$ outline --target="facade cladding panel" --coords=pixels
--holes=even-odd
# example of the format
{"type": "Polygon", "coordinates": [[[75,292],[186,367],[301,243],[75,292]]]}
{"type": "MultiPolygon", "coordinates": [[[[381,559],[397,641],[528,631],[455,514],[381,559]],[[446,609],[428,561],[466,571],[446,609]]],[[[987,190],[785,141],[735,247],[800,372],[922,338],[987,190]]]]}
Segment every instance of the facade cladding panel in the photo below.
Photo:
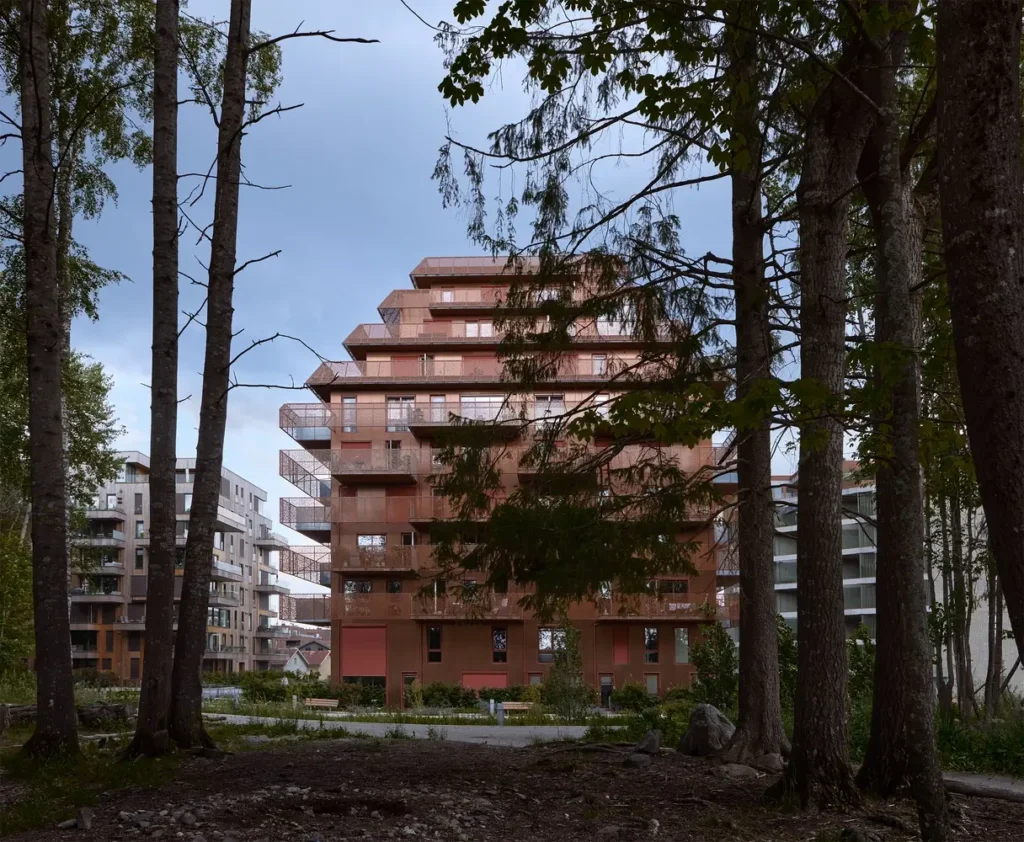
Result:
{"type": "MultiPolygon", "coordinates": [[[[639,358],[640,346],[627,327],[610,321],[576,325],[573,344],[557,377],[529,395],[509,396],[497,350],[502,337],[495,323],[496,312],[511,281],[504,259],[476,258],[426,258],[411,272],[412,289],[394,290],[380,305],[381,323],[357,325],[344,342],[351,361],[324,363],[306,383],[320,401],[281,407],[281,426],[297,444],[281,454],[281,472],[304,496],[281,500],[281,521],[321,546],[321,570],[329,569],[332,648],[343,655],[331,678],[385,676],[388,705],[401,705],[404,685],[439,681],[472,687],[522,685],[543,681],[554,660],[558,637],[518,604],[523,593],[489,594],[485,609],[469,611],[460,601],[456,585],[467,585],[482,574],[465,573],[466,582],[440,582],[431,551],[431,523],[451,516],[450,502],[434,494],[429,475],[437,471],[438,437],[450,432],[456,419],[484,422],[497,447],[508,448],[501,481],[508,492],[531,478],[515,457],[551,417],[582,404],[609,404],[628,387],[614,375],[639,358]]],[[[721,612],[729,595],[718,578],[715,528],[708,513],[682,522],[675,539],[695,544],[694,572],[676,574],[673,589],[652,582],[652,594],[630,604],[616,598],[614,582],[606,595],[572,607],[570,618],[580,631],[585,680],[596,688],[639,682],[663,691],[692,682],[692,666],[676,663],[673,650],[677,628],[697,629],[721,612]],[[645,628],[657,628],[658,658],[645,648],[645,628]]],[[[707,471],[716,455],[709,440],[693,448],[663,448],[685,472],[707,471]]],[[[578,279],[559,294],[586,297],[585,279],[578,279]]],[[[636,458],[633,444],[615,458],[621,462],[636,458]]]]}

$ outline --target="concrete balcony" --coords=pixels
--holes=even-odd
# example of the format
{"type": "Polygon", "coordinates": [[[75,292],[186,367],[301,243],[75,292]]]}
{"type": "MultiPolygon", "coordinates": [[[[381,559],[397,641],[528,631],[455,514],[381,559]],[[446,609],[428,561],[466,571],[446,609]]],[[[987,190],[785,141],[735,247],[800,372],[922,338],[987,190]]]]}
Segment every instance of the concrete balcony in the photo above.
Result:
{"type": "Polygon", "coordinates": [[[255,661],[263,661],[272,664],[282,665],[287,662],[291,655],[291,652],[275,650],[269,652],[255,651],[251,654],[255,661]]]}
{"type": "Polygon", "coordinates": [[[287,541],[281,536],[268,530],[261,529],[259,534],[254,541],[255,546],[271,550],[285,550],[289,547],[287,541]]]}
{"type": "Polygon", "coordinates": [[[366,593],[360,594],[335,594],[331,608],[335,619],[342,621],[375,620],[402,620],[487,622],[496,620],[513,621],[523,620],[524,610],[519,606],[520,593],[498,594],[482,593],[475,598],[464,595],[460,600],[449,594],[438,596],[415,594],[398,594],[366,593]]]}
{"type": "Polygon", "coordinates": [[[215,558],[212,562],[211,577],[211,581],[239,583],[243,581],[243,570],[241,566],[232,564],[215,558]]]}
{"type": "Polygon", "coordinates": [[[240,603],[239,596],[235,594],[216,592],[218,593],[211,592],[209,598],[208,605],[211,607],[239,607],[240,603]]]}
{"type": "Polygon", "coordinates": [[[96,659],[99,655],[99,650],[95,647],[88,648],[84,646],[72,644],[71,649],[71,654],[73,659],[96,659]]]}
{"type": "Polygon", "coordinates": [[[124,548],[126,537],[124,532],[119,530],[113,530],[107,532],[92,534],[82,534],[74,535],[71,540],[71,546],[84,548],[89,547],[100,548],[105,547],[120,548],[124,548]]]}
{"type": "Polygon", "coordinates": [[[464,289],[430,289],[428,305],[431,312],[441,315],[466,315],[492,312],[501,305],[507,291],[502,287],[485,287],[464,289]]]}
{"type": "Polygon", "coordinates": [[[124,522],[127,518],[125,510],[119,505],[117,506],[107,506],[89,507],[85,512],[86,519],[93,521],[116,522],[124,522]]]}
{"type": "Polygon", "coordinates": [[[266,582],[260,582],[253,585],[253,590],[259,593],[270,594],[287,595],[291,593],[288,587],[276,583],[266,582]]]}
{"type": "MultiPolygon", "coordinates": [[[[114,628],[118,631],[145,631],[145,618],[135,619],[130,619],[126,617],[118,618],[114,628]]],[[[173,625],[176,630],[177,626],[176,620],[173,625]]]]}
{"type": "MultiPolygon", "coordinates": [[[[137,547],[146,547],[151,546],[151,537],[147,534],[140,537],[136,537],[134,542],[137,547]]],[[[187,535],[176,535],[175,540],[175,547],[185,547],[187,543],[187,535]]]]}
{"type": "Polygon", "coordinates": [[[91,592],[87,589],[79,587],[71,589],[70,597],[72,602],[85,603],[123,603],[126,599],[126,595],[119,591],[107,592],[91,592]]]}
{"type": "Polygon", "coordinates": [[[216,518],[216,529],[222,532],[246,532],[247,525],[245,516],[238,514],[223,506],[218,504],[216,518]]]}
{"type": "Polygon", "coordinates": [[[646,619],[664,621],[714,622],[718,615],[718,607],[713,603],[688,601],[685,594],[675,595],[626,595],[597,599],[596,604],[596,619],[605,621],[646,619]]]}
{"type": "Polygon", "coordinates": [[[246,647],[235,645],[236,646],[227,645],[222,646],[207,646],[205,650],[205,658],[229,657],[235,655],[242,655],[246,654],[246,647]]]}
{"type": "Polygon", "coordinates": [[[279,626],[271,626],[257,625],[253,632],[253,636],[259,638],[287,638],[292,636],[291,632],[283,627],[279,626]]]}

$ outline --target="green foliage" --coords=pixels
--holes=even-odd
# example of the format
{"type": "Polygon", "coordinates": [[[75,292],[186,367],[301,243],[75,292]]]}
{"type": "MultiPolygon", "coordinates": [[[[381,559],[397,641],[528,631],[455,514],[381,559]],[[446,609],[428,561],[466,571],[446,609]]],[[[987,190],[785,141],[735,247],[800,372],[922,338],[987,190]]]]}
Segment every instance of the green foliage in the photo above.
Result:
{"type": "Polygon", "coordinates": [[[675,747],[687,730],[694,703],[690,701],[675,701],[647,707],[630,715],[620,730],[614,732],[614,740],[619,741],[637,741],[649,731],[656,729],[662,731],[662,745],[675,747]]]}
{"type": "Polygon", "coordinates": [[[424,706],[423,688],[418,679],[414,679],[405,689],[405,704],[407,708],[418,709],[424,706]]]}
{"type": "Polygon", "coordinates": [[[458,684],[450,684],[442,682],[433,682],[423,687],[423,705],[429,708],[465,708],[476,707],[478,701],[476,691],[458,684]]]}
{"type": "Polygon", "coordinates": [[[255,703],[274,702],[289,702],[294,694],[301,703],[304,698],[323,698],[339,700],[341,707],[380,707],[384,705],[385,690],[383,686],[367,684],[333,684],[323,681],[315,676],[290,672],[286,673],[270,671],[249,671],[238,676],[237,683],[241,688],[244,701],[255,703]],[[281,684],[284,676],[289,680],[287,685],[281,684]]]}
{"type": "Polygon", "coordinates": [[[27,543],[23,543],[18,532],[0,532],[0,679],[5,680],[27,670],[27,660],[34,652],[34,633],[32,607],[32,579],[31,556],[27,543]]]}
{"type": "Polygon", "coordinates": [[[0,703],[21,704],[34,704],[36,700],[36,685],[34,673],[23,667],[0,672],[0,703]]]}
{"type": "Polygon", "coordinates": [[[851,634],[847,644],[849,677],[848,690],[851,700],[870,702],[873,688],[875,661],[875,645],[872,641],[870,631],[862,622],[851,634]]]}
{"type": "Polygon", "coordinates": [[[529,701],[525,698],[527,687],[522,685],[513,685],[503,688],[490,688],[486,687],[482,688],[478,691],[478,696],[481,701],[488,701],[492,699],[497,703],[504,702],[520,702],[529,701]]]}
{"type": "Polygon", "coordinates": [[[121,680],[117,673],[110,671],[102,671],[92,668],[83,668],[73,670],[73,678],[75,685],[90,688],[101,689],[117,687],[121,687],[121,680]]]}
{"type": "Polygon", "coordinates": [[[694,700],[713,705],[721,710],[731,709],[735,706],[738,689],[738,661],[736,645],[724,627],[719,622],[715,624],[701,627],[701,641],[691,648],[691,660],[696,672],[693,687],[694,700]]]}
{"type": "Polygon", "coordinates": [[[784,710],[792,711],[794,706],[797,680],[797,644],[793,631],[781,615],[777,615],[777,629],[780,693],[781,704],[784,710]]]}
{"type": "Polygon", "coordinates": [[[656,706],[658,702],[657,698],[648,693],[646,688],[641,682],[628,682],[612,691],[611,698],[611,703],[621,710],[639,713],[656,706]]]}
{"type": "Polygon", "coordinates": [[[543,692],[545,704],[564,721],[573,723],[583,721],[595,701],[595,690],[587,686],[583,678],[583,666],[580,645],[580,631],[570,622],[564,618],[560,627],[564,635],[564,644],[555,648],[554,661],[548,673],[543,692]]]}

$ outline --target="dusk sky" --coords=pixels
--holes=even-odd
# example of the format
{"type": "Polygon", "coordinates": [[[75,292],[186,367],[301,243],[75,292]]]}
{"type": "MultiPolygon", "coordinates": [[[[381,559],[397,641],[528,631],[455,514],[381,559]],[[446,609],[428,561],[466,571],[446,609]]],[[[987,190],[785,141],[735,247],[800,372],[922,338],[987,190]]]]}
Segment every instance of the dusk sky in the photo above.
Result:
{"type": "MultiPolygon", "coordinates": [[[[449,111],[436,89],[443,74],[441,53],[431,31],[396,0],[349,2],[255,0],[253,28],[275,35],[296,29],[334,29],[338,35],[379,38],[379,45],[338,44],[308,37],[283,44],[283,82],[276,99],[286,106],[304,102],[302,109],[262,121],[245,136],[242,154],[246,177],[263,185],[291,185],[285,190],[242,189],[238,245],[239,264],[280,248],[281,255],[245,270],[238,278],[235,294],[236,351],[278,331],[298,336],[328,358],[347,359],[340,342],[356,323],[380,320],[375,308],[391,289],[409,285],[408,272],[426,255],[481,254],[467,239],[465,213],[443,208],[431,173],[449,121],[460,140],[483,145],[487,131],[523,114],[529,99],[520,89],[521,69],[508,65],[479,104],[449,111]]],[[[123,163],[111,169],[120,197],[98,220],[76,222],[76,235],[100,265],[120,270],[133,280],[102,292],[99,322],[77,321],[73,329],[73,346],[102,362],[114,382],[112,398],[125,433],[118,446],[148,452],[151,319],[151,173],[123,163]]],[[[231,392],[224,464],[268,490],[267,514],[278,520],[278,497],[301,495],[278,475],[278,450],[298,446],[278,428],[278,408],[283,402],[312,400],[308,392],[242,387],[231,392]]],[[[729,254],[728,183],[717,181],[675,199],[687,252],[729,254]]],[[[318,361],[298,344],[281,340],[249,353],[236,368],[240,382],[301,385],[318,361]]],[[[193,323],[181,338],[179,395],[192,397],[180,404],[178,455],[194,455],[205,332],[193,323]]],[[[196,105],[181,108],[179,171],[206,171],[216,151],[211,117],[196,105]]],[[[181,270],[200,278],[206,253],[191,230],[181,240],[181,270]]],[[[427,22],[450,18],[453,0],[409,0],[427,22]]],[[[606,171],[604,187],[612,191],[647,174],[622,168],[606,171]]],[[[187,9],[194,14],[226,17],[228,3],[192,0],[187,9]]],[[[182,278],[182,308],[191,311],[202,298],[201,290],[182,278]]],[[[209,222],[209,207],[202,203],[189,212],[201,225],[209,222]]],[[[308,542],[280,525],[276,529],[292,543],[308,542]]]]}

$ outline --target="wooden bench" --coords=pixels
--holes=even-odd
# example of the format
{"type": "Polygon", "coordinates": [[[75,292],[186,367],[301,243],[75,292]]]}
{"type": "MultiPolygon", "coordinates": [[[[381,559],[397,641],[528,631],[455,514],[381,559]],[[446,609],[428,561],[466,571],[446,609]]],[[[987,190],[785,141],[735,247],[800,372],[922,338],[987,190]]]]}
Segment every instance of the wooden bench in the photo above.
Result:
{"type": "Polygon", "coordinates": [[[328,699],[308,698],[304,700],[304,707],[318,708],[337,709],[339,705],[339,700],[335,699],[328,699]]]}
{"type": "Polygon", "coordinates": [[[511,702],[503,702],[502,705],[503,710],[507,713],[516,712],[527,712],[531,710],[534,705],[529,702],[511,702]]]}

